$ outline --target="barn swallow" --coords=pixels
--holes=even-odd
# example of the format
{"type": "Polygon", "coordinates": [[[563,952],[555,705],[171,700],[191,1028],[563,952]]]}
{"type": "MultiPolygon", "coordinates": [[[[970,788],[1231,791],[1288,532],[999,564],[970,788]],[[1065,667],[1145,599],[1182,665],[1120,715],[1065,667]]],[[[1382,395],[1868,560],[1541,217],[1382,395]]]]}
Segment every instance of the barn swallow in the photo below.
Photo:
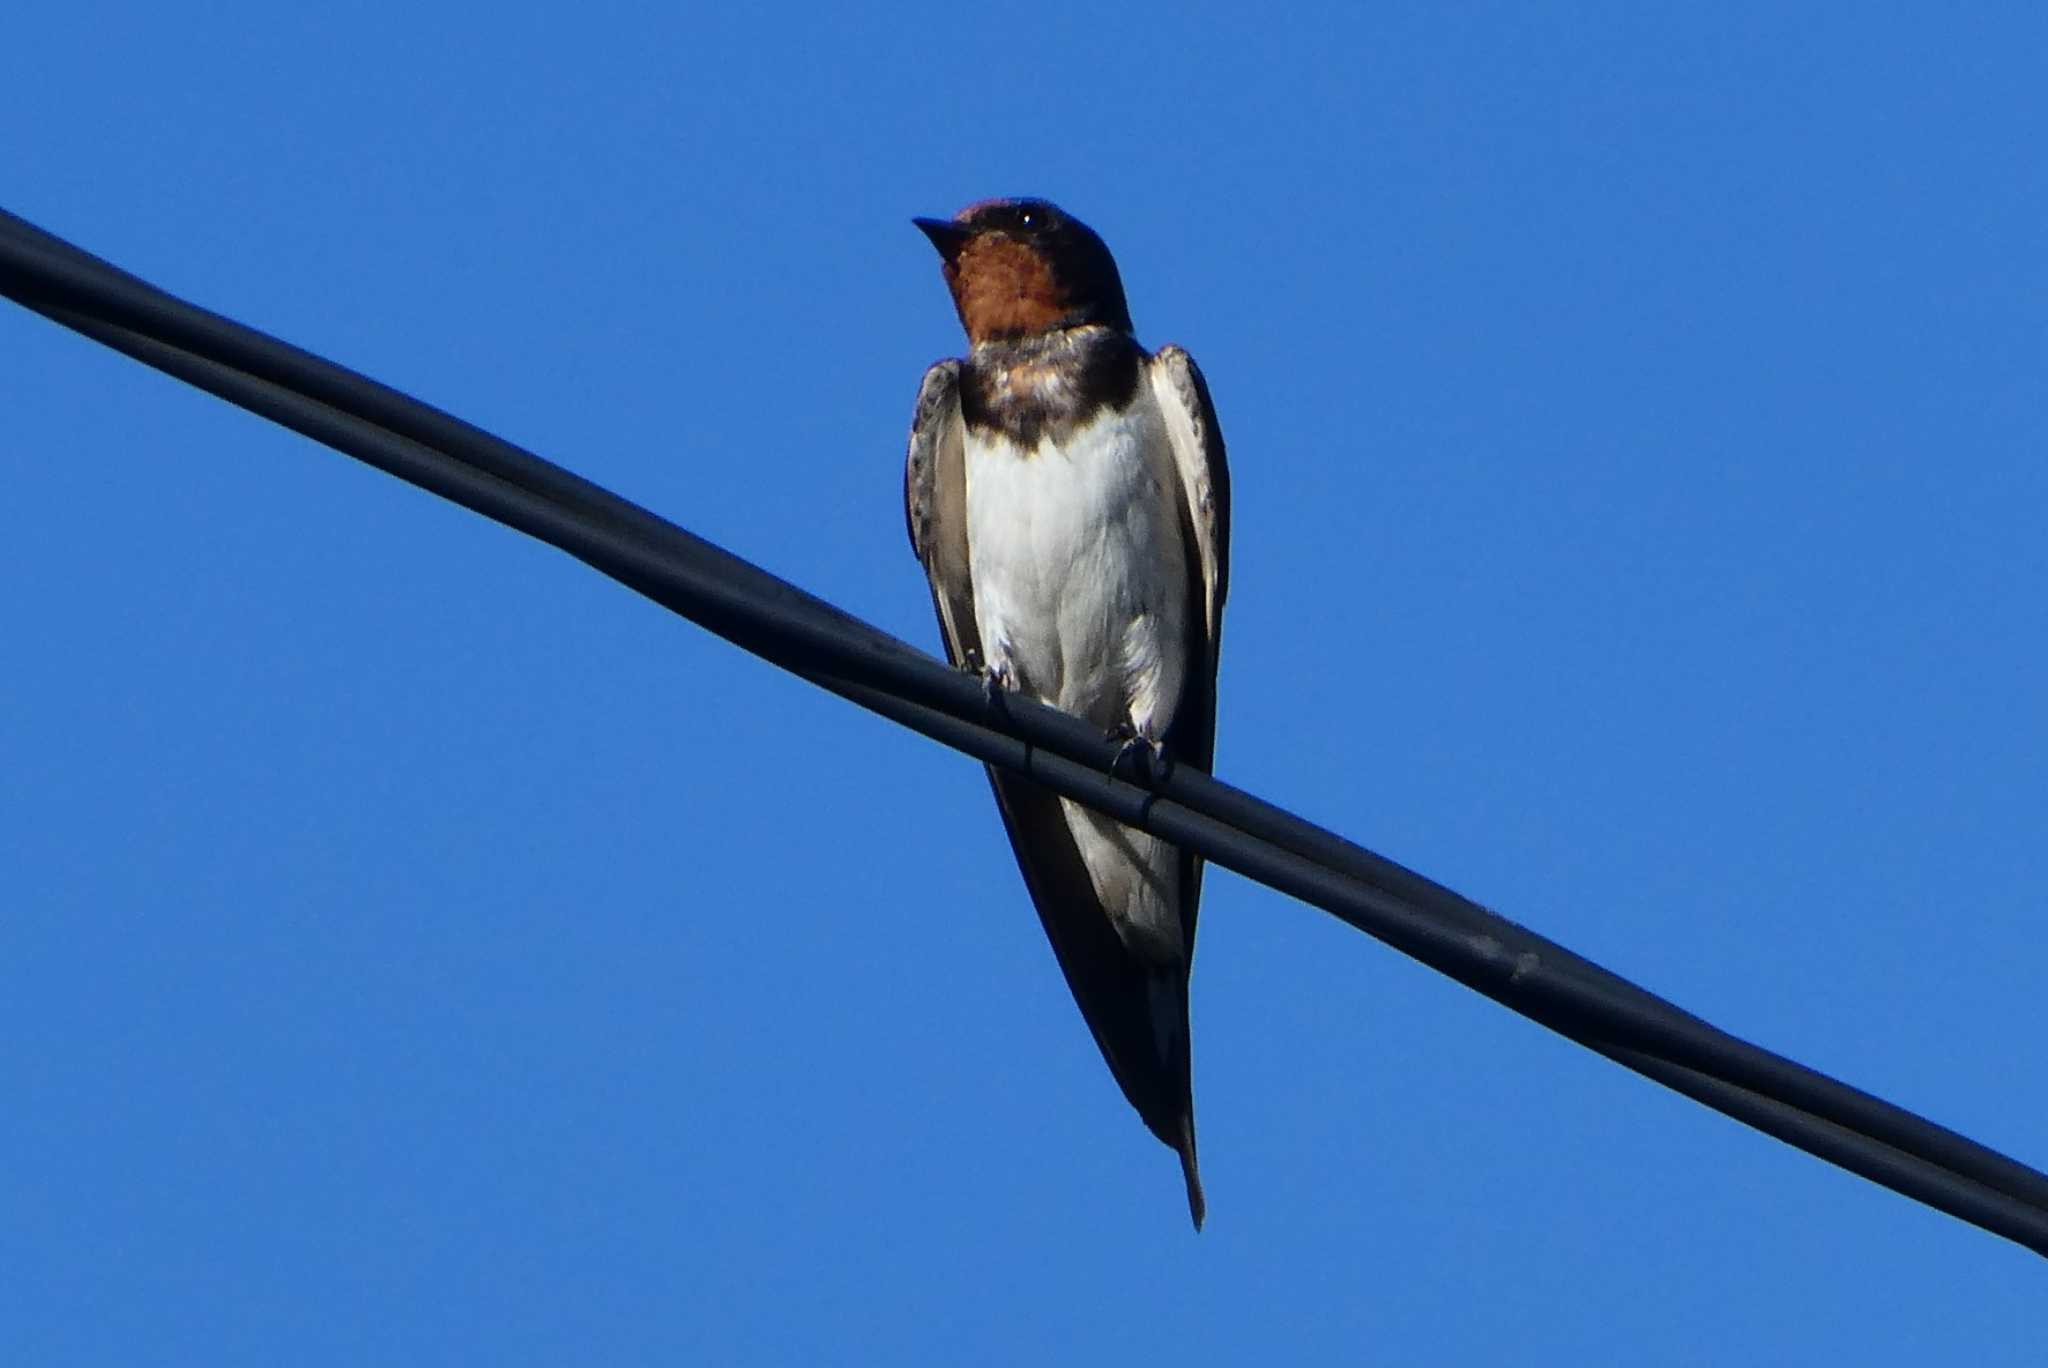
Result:
{"type": "MultiPolygon", "coordinates": [[[[1187,352],[1174,345],[1149,354],[1135,339],[1118,268],[1098,234],[1043,199],[1001,199],[972,204],[950,220],[913,220],[937,249],[970,354],[931,366],[920,389],[906,460],[906,511],[912,545],[927,574],[949,659],[982,673],[991,690],[1015,690],[1103,727],[1107,734],[1207,771],[1212,764],[1219,626],[1227,586],[1228,482],[1223,443],[1205,381],[1187,352]]],[[[1024,880],[1069,986],[1113,1076],[1150,1131],[1178,1154],[1196,1229],[1205,1216],[1193,1122],[1188,986],[1203,863],[1200,858],[991,766],[988,774],[1024,880]]]]}

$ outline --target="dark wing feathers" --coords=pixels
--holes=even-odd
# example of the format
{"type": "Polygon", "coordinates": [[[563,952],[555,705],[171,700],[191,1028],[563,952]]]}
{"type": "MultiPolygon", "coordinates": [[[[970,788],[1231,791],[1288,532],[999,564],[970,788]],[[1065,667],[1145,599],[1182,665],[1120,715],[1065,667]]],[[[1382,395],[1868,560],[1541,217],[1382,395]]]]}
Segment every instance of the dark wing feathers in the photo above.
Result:
{"type": "Polygon", "coordinates": [[[1230,505],[1230,483],[1223,439],[1206,381],[1190,355],[1178,345],[1167,345],[1152,358],[1151,375],[1155,393],[1166,420],[1201,563],[1212,668],[1220,634],[1221,614],[1227,594],[1230,505]]]}
{"type": "Polygon", "coordinates": [[[905,475],[906,520],[913,550],[926,570],[949,659],[956,667],[980,651],[968,568],[965,505],[964,428],[959,399],[959,361],[946,360],[929,367],[921,384],[908,446],[905,475]]]}
{"type": "MultiPolygon", "coordinates": [[[[1221,616],[1228,588],[1229,476],[1223,440],[1205,380],[1187,351],[1171,344],[1157,352],[1150,365],[1151,381],[1166,425],[1181,483],[1184,542],[1188,551],[1190,583],[1198,588],[1204,609],[1202,649],[1190,665],[1180,705],[1164,739],[1169,755],[1209,773],[1213,766],[1217,666],[1220,648],[1221,616]]],[[[1183,852],[1181,917],[1185,941],[1192,953],[1203,863],[1198,856],[1183,852]]]]}

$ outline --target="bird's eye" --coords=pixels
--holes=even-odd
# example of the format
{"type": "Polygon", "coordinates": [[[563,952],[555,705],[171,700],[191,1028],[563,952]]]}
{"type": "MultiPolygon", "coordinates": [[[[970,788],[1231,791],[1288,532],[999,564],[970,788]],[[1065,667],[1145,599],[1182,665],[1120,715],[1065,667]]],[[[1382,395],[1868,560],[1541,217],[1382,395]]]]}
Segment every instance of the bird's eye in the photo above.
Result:
{"type": "Polygon", "coordinates": [[[1021,227],[1030,228],[1036,226],[1038,218],[1034,210],[1026,209],[1019,212],[1018,222],[1021,227]]]}

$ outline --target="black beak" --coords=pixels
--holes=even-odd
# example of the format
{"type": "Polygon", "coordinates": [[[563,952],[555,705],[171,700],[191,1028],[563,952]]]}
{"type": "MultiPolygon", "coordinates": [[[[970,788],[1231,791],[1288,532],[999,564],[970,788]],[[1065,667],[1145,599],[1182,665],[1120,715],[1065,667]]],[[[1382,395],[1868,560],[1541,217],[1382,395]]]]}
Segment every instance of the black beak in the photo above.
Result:
{"type": "Polygon", "coordinates": [[[971,230],[952,220],[928,218],[913,218],[914,225],[924,233],[945,260],[951,262],[971,235],[971,230]]]}

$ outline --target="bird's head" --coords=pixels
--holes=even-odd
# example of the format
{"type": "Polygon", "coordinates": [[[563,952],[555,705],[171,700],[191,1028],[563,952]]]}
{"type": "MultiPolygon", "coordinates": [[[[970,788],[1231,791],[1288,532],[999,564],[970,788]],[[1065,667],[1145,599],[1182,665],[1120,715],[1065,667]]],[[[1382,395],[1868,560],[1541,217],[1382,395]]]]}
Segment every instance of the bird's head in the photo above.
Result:
{"type": "Polygon", "coordinates": [[[943,273],[970,343],[1034,336],[1066,328],[1100,324],[1129,334],[1132,327],[1118,269],[1108,248],[1094,231],[1045,199],[989,199],[969,206],[950,219],[913,219],[942,257],[943,273]]]}

